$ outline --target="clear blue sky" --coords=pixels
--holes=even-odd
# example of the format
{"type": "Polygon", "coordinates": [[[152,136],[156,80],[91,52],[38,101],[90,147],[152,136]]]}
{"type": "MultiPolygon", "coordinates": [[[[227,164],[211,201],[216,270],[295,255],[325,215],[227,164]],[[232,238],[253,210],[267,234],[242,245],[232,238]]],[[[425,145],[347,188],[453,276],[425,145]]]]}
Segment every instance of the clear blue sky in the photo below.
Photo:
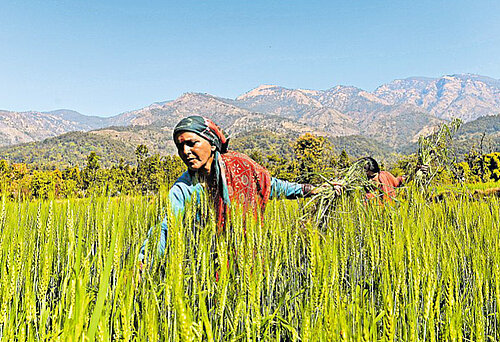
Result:
{"type": "Polygon", "coordinates": [[[189,1],[93,1],[43,1],[1,1],[0,6],[0,109],[15,110],[48,110],[67,108],[89,115],[109,116],[148,105],[153,102],[174,99],[187,91],[204,92],[223,97],[233,98],[261,84],[275,84],[290,88],[326,89],[339,84],[356,86],[371,91],[377,86],[395,79],[413,76],[438,76],[457,73],[476,73],[500,79],[500,1],[423,0],[417,1],[268,1],[189,1]]]}

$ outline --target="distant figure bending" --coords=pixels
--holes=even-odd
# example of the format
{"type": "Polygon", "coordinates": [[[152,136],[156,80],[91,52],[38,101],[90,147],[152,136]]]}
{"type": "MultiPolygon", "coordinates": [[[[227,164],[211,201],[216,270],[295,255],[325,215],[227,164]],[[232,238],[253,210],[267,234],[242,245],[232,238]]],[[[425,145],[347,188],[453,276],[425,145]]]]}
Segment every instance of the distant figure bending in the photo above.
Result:
{"type": "Polygon", "coordinates": [[[386,171],[381,171],[379,166],[376,160],[371,157],[362,158],[365,162],[364,168],[366,173],[367,178],[372,182],[378,191],[374,193],[373,191],[367,192],[366,197],[368,199],[379,198],[381,195],[384,201],[389,201],[395,197],[396,193],[395,189],[399,187],[403,184],[405,180],[405,176],[394,177],[390,172],[386,171]]]}

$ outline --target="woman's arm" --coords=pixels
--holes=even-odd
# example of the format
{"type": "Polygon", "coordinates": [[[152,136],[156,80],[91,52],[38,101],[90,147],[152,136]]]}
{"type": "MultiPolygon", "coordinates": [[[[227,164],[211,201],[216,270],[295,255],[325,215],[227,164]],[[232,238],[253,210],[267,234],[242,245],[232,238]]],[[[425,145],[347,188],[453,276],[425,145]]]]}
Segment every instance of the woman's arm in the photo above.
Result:
{"type": "Polygon", "coordinates": [[[272,177],[271,180],[271,187],[270,198],[281,198],[294,199],[298,198],[305,197],[311,193],[314,187],[309,184],[301,184],[282,180],[272,177]]]}
{"type": "MultiPolygon", "coordinates": [[[[183,192],[181,187],[174,185],[169,192],[169,196],[170,208],[175,216],[179,216],[183,214],[186,201],[186,196],[185,192],[183,192]]],[[[160,225],[160,235],[157,252],[161,256],[163,255],[166,247],[166,243],[168,232],[168,218],[166,215],[160,225]]],[[[146,237],[140,249],[138,259],[139,261],[143,262],[145,255],[145,251],[147,243],[148,243],[152,233],[153,233],[154,227],[151,227],[148,232],[146,237]]]]}
{"type": "Polygon", "coordinates": [[[341,183],[333,182],[326,183],[318,187],[311,184],[301,184],[282,180],[272,177],[271,180],[271,189],[270,198],[282,198],[293,199],[305,197],[309,197],[315,195],[319,193],[324,186],[328,187],[333,186],[338,195],[342,195],[343,190],[343,186],[341,183]]]}
{"type": "MultiPolygon", "coordinates": [[[[174,216],[179,219],[184,215],[185,205],[191,200],[193,193],[203,191],[203,188],[201,184],[192,185],[190,178],[186,178],[183,174],[170,190],[169,193],[169,199],[170,209],[174,216]]],[[[168,233],[168,218],[166,215],[160,226],[160,235],[157,252],[160,256],[164,255],[168,233]]],[[[138,260],[143,261],[145,254],[145,249],[151,235],[154,227],[151,227],[148,232],[147,236],[140,249],[138,260]]]]}

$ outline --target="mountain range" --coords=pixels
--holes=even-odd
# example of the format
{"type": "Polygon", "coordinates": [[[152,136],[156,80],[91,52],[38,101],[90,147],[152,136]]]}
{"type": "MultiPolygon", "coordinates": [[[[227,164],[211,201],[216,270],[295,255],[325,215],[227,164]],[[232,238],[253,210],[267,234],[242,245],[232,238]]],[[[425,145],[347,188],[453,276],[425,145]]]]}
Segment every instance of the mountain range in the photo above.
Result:
{"type": "MultiPolygon", "coordinates": [[[[405,151],[417,141],[420,135],[430,133],[435,126],[456,117],[468,123],[481,118],[500,114],[500,80],[472,74],[460,74],[435,78],[413,77],[393,81],[380,86],[371,92],[355,87],[339,85],[326,90],[289,89],[274,85],[262,85],[245,93],[234,99],[229,99],[201,93],[187,93],[174,100],[155,103],[140,109],[127,112],[108,118],[85,116],[70,110],[60,110],[49,112],[24,112],[0,111],[0,146],[4,146],[0,152],[9,154],[16,149],[17,144],[28,143],[32,147],[34,142],[75,131],[90,132],[81,136],[112,140],[116,143],[146,143],[154,151],[173,152],[170,135],[171,129],[183,117],[196,114],[210,117],[234,137],[243,136],[257,130],[264,130],[288,137],[295,137],[306,132],[327,136],[336,141],[345,143],[351,139],[385,146],[395,152],[405,151]]],[[[89,138],[84,140],[91,145],[89,138]]],[[[487,133],[495,135],[497,131],[487,133]]],[[[71,140],[78,135],[73,134],[71,140]]],[[[75,140],[74,145],[80,144],[75,140]]]]}

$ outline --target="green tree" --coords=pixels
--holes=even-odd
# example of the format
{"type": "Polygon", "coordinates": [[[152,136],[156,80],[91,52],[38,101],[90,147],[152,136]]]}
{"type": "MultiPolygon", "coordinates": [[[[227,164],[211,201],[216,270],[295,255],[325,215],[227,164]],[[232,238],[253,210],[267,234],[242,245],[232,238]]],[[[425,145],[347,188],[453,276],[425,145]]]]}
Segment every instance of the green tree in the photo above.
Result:
{"type": "Polygon", "coordinates": [[[158,154],[148,157],[143,161],[142,168],[141,172],[142,176],[141,190],[143,193],[156,192],[158,191],[163,180],[163,172],[162,163],[159,155],[158,154]]]}
{"type": "Polygon", "coordinates": [[[136,171],[130,165],[125,163],[125,159],[121,158],[119,164],[112,167],[110,171],[111,175],[110,176],[114,185],[110,195],[130,194],[135,191],[135,185],[136,181],[135,177],[136,171]]]}
{"type": "Polygon", "coordinates": [[[295,162],[284,158],[275,153],[266,157],[266,161],[263,166],[270,172],[271,176],[290,181],[296,181],[297,179],[296,169],[295,162]]]}
{"type": "Polygon", "coordinates": [[[0,191],[3,192],[9,181],[10,167],[8,161],[2,159],[1,161],[0,159],[0,191]]]}
{"type": "Polygon", "coordinates": [[[174,155],[170,156],[162,156],[162,164],[164,177],[163,184],[165,187],[170,188],[174,183],[186,169],[185,165],[179,157],[174,155]]]}
{"type": "Polygon", "coordinates": [[[260,151],[256,150],[252,150],[250,154],[249,155],[250,158],[256,162],[256,163],[261,164],[263,163],[263,159],[262,154],[260,151]]]}
{"type": "Polygon", "coordinates": [[[500,152],[496,152],[488,154],[487,154],[483,156],[483,163],[485,167],[485,173],[487,174],[486,178],[489,180],[499,181],[500,179],[500,152]]]}
{"type": "Polygon", "coordinates": [[[98,170],[100,169],[99,158],[93,150],[87,158],[86,164],[82,172],[82,177],[83,185],[84,189],[88,189],[97,184],[98,178],[98,170]]]}
{"type": "Polygon", "coordinates": [[[74,166],[75,167],[69,167],[63,170],[62,174],[63,184],[61,191],[62,195],[67,198],[78,196],[80,195],[80,191],[83,185],[82,180],[81,173],[78,167],[74,166]]]}
{"type": "Polygon", "coordinates": [[[311,183],[320,183],[324,179],[319,175],[330,176],[333,174],[333,168],[336,163],[333,147],[329,140],[324,137],[313,135],[308,133],[299,137],[292,146],[295,154],[296,167],[300,181],[311,183]]]}
{"type": "Polygon", "coordinates": [[[351,164],[347,153],[344,148],[338,158],[337,164],[337,168],[342,169],[348,168],[351,164]]]}
{"type": "Polygon", "coordinates": [[[149,151],[146,145],[140,144],[142,145],[138,145],[135,151],[137,164],[136,180],[138,188],[142,193],[146,193],[149,190],[150,186],[148,177],[151,171],[147,169],[151,166],[149,166],[147,161],[149,153],[149,151]]]}
{"type": "Polygon", "coordinates": [[[140,144],[142,145],[138,145],[135,151],[136,157],[137,165],[140,166],[144,160],[148,157],[149,153],[149,151],[146,145],[140,144]]]}
{"type": "Polygon", "coordinates": [[[49,198],[51,194],[55,193],[55,184],[49,172],[34,170],[29,189],[32,196],[38,198],[49,198]]]}

